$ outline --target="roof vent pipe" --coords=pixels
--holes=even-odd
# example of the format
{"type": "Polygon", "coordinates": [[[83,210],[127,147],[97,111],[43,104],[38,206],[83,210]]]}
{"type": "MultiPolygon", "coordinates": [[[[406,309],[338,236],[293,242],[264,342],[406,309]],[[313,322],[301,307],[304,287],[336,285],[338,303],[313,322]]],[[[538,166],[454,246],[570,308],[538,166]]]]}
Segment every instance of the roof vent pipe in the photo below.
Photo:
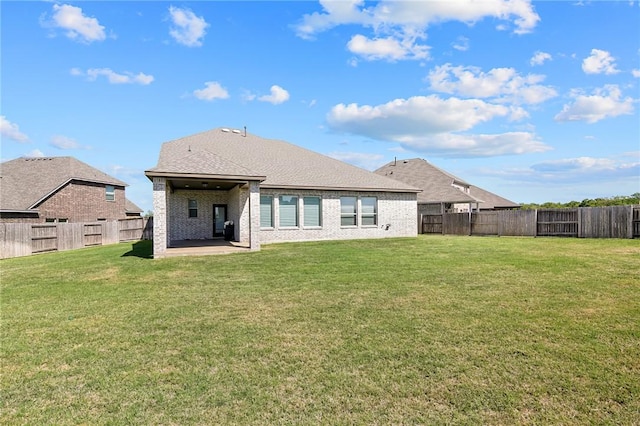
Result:
{"type": "Polygon", "coordinates": [[[247,135],[247,128],[248,127],[244,126],[244,132],[243,136],[246,137],[247,135]]]}

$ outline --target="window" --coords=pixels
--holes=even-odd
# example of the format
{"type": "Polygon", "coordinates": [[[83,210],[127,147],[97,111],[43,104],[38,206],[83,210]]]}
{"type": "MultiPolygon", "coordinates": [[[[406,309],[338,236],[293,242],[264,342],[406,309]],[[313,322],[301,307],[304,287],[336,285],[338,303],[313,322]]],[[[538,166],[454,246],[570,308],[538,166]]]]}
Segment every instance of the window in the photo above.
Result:
{"type": "Polygon", "coordinates": [[[377,225],[377,197],[361,197],[361,222],[362,226],[372,226],[377,225]]]}
{"type": "Polygon", "coordinates": [[[106,185],[105,190],[106,201],[115,201],[115,190],[114,186],[110,185],[106,185]]]}
{"type": "Polygon", "coordinates": [[[60,223],[66,223],[68,222],[68,218],[59,218],[58,221],[60,223]]]}
{"type": "Polygon", "coordinates": [[[269,195],[260,195],[260,228],[273,228],[273,197],[269,195]]]}
{"type": "Polygon", "coordinates": [[[313,197],[303,197],[304,215],[304,227],[321,227],[321,197],[311,196],[313,197]]]}
{"type": "Polygon", "coordinates": [[[279,196],[279,227],[298,227],[298,196],[279,196]]]}
{"type": "Polygon", "coordinates": [[[357,197],[340,197],[341,209],[341,226],[356,226],[357,224],[356,218],[357,218],[357,197]]]}
{"type": "Polygon", "coordinates": [[[188,217],[191,218],[197,218],[198,216],[198,209],[197,200],[192,199],[188,199],[188,217]]]}
{"type": "Polygon", "coordinates": [[[46,218],[45,221],[47,223],[55,223],[56,221],[56,219],[54,218],[46,218]]]}

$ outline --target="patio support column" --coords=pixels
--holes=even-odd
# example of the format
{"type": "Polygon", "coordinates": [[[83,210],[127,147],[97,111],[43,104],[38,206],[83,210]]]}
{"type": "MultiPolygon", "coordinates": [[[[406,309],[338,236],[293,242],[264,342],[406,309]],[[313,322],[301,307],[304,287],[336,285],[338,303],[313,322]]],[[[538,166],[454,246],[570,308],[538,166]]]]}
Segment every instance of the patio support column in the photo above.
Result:
{"type": "Polygon", "coordinates": [[[153,239],[153,258],[161,258],[165,256],[167,245],[167,212],[166,179],[161,177],[153,177],[153,200],[154,216],[153,239]]]}
{"type": "Polygon", "coordinates": [[[250,250],[260,250],[260,240],[259,236],[260,224],[260,185],[259,181],[249,181],[249,191],[250,233],[249,239],[250,243],[250,250]]]}

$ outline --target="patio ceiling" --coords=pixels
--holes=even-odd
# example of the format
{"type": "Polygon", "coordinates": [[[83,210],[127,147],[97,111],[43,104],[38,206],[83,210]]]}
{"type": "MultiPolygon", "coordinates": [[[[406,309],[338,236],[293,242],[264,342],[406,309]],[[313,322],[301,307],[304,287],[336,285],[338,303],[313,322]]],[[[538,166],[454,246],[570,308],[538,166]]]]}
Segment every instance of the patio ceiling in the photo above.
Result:
{"type": "Polygon", "coordinates": [[[169,179],[167,180],[169,187],[173,190],[221,190],[225,191],[229,190],[237,185],[242,185],[247,183],[249,181],[243,180],[236,180],[204,179],[196,179],[179,178],[175,179],[169,179]]]}

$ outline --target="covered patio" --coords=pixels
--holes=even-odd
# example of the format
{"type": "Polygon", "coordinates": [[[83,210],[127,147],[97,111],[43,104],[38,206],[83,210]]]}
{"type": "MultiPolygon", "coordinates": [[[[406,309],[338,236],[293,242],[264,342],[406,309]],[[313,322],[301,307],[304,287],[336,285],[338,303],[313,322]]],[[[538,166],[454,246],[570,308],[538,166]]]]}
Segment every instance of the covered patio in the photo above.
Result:
{"type": "Polygon", "coordinates": [[[248,253],[251,251],[249,243],[244,243],[231,241],[227,241],[223,239],[204,239],[202,240],[184,240],[174,241],[166,250],[164,257],[195,256],[215,255],[237,253],[248,253]]]}

